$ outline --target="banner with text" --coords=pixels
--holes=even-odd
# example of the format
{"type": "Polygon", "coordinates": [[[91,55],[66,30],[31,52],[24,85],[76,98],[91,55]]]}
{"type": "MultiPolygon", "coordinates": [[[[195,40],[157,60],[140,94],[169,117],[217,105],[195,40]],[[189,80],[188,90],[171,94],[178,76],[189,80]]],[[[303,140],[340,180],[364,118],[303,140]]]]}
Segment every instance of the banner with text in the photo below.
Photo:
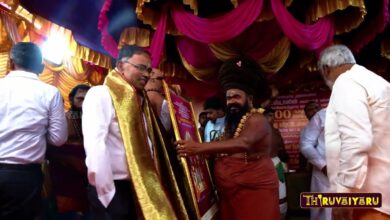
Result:
{"type": "Polygon", "coordinates": [[[284,141],[285,147],[289,155],[289,169],[295,170],[299,168],[299,147],[300,133],[302,128],[305,127],[308,122],[303,110],[306,103],[310,101],[315,101],[321,105],[321,107],[326,107],[328,103],[330,94],[327,92],[312,92],[310,93],[296,94],[292,95],[280,96],[273,102],[271,106],[275,111],[274,118],[274,127],[279,129],[284,141]]]}

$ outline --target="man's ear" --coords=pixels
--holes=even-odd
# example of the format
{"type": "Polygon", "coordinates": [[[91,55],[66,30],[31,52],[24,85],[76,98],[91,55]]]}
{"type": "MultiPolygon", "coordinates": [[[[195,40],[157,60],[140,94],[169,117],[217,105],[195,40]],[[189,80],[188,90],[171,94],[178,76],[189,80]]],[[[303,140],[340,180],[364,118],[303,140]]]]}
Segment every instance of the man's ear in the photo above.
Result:
{"type": "Polygon", "coordinates": [[[330,69],[329,66],[325,65],[324,65],[322,69],[322,73],[323,77],[326,77],[326,80],[328,78],[330,73],[330,69]]]}
{"type": "Polygon", "coordinates": [[[121,74],[123,71],[123,62],[119,61],[116,63],[116,68],[121,74]]]}

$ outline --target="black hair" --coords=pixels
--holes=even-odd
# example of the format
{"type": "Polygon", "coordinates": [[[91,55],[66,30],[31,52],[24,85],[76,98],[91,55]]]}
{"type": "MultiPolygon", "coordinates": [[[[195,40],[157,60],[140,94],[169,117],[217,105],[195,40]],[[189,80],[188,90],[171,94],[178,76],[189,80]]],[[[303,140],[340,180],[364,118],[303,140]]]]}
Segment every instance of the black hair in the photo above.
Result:
{"type": "Polygon", "coordinates": [[[235,57],[228,60],[221,66],[219,70],[218,79],[221,85],[225,91],[232,89],[238,89],[242,90],[248,94],[253,95],[257,98],[261,99],[265,99],[269,98],[270,94],[270,90],[268,86],[268,83],[263,71],[256,61],[246,56],[242,55],[239,55],[235,57]]]}
{"type": "Polygon", "coordinates": [[[150,56],[150,53],[142,48],[134,45],[124,45],[119,51],[117,59],[117,63],[118,62],[122,60],[122,58],[128,57],[129,58],[133,56],[135,54],[146,54],[150,56]]]}
{"type": "Polygon", "coordinates": [[[304,107],[304,111],[306,112],[309,105],[314,105],[314,104],[318,106],[319,106],[318,102],[317,102],[313,100],[312,100],[308,102],[307,102],[304,107]]]}
{"type": "Polygon", "coordinates": [[[82,84],[78,84],[80,85],[75,86],[71,91],[68,96],[70,101],[71,103],[73,99],[79,90],[89,90],[90,88],[90,86],[88,85],[82,84]]]}
{"type": "Polygon", "coordinates": [[[224,110],[225,109],[225,105],[222,102],[218,97],[210,97],[212,98],[208,98],[205,102],[203,106],[205,108],[203,109],[207,109],[224,110]]]}
{"type": "Polygon", "coordinates": [[[207,116],[207,112],[203,112],[199,113],[199,118],[202,116],[207,116]]]}
{"type": "Polygon", "coordinates": [[[40,49],[36,44],[29,42],[19,42],[12,47],[10,54],[10,58],[17,67],[18,68],[31,72],[38,74],[42,72],[44,67],[42,53],[40,49]]]}

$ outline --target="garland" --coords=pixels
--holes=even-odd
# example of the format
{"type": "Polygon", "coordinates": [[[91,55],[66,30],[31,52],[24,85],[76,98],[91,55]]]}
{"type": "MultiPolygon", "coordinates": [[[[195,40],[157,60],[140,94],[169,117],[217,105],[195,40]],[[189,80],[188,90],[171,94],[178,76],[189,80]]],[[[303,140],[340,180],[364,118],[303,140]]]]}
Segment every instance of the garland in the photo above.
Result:
{"type": "Polygon", "coordinates": [[[244,115],[241,119],[238,126],[237,127],[234,134],[234,138],[237,138],[240,134],[242,130],[244,125],[249,117],[253,114],[256,113],[260,113],[261,115],[264,111],[264,109],[258,108],[260,109],[252,108],[249,112],[244,115]]]}
{"type": "MultiPolygon", "coordinates": [[[[241,119],[234,133],[234,134],[233,138],[237,138],[240,134],[243,129],[244,126],[249,117],[253,115],[254,113],[258,113],[262,114],[264,111],[264,109],[260,108],[259,109],[253,108],[251,108],[250,111],[245,114],[241,119]]],[[[247,163],[247,152],[244,152],[244,159],[246,165],[247,163]]],[[[219,158],[220,157],[228,156],[228,154],[221,153],[223,154],[219,154],[219,158]]],[[[220,136],[222,137],[226,136],[224,134],[220,136]]]]}

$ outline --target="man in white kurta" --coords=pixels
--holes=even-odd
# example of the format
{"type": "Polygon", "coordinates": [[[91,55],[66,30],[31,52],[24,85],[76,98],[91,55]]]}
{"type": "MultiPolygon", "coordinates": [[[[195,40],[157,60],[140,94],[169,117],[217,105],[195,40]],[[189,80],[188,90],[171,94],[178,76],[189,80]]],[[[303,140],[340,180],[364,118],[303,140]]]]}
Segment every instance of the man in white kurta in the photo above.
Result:
{"type": "MultiPolygon", "coordinates": [[[[329,192],[329,181],[326,175],[326,167],[325,146],[324,129],[325,123],[326,107],[316,113],[311,119],[308,124],[303,130],[301,134],[300,143],[300,150],[307,159],[309,163],[313,165],[311,183],[311,192],[329,192]]],[[[310,211],[310,220],[331,220],[331,209],[319,208],[311,208],[310,211]]]]}
{"type": "Polygon", "coordinates": [[[326,156],[328,167],[328,175],[331,186],[331,191],[343,193],[350,192],[357,192],[361,193],[372,192],[382,193],[382,207],[373,209],[356,209],[352,210],[340,209],[333,209],[332,216],[341,219],[353,215],[352,219],[390,219],[390,189],[388,185],[390,177],[390,84],[386,80],[365,68],[356,64],[354,57],[348,48],[339,44],[326,49],[320,54],[319,67],[326,83],[333,89],[327,110],[325,126],[326,156]]]}

